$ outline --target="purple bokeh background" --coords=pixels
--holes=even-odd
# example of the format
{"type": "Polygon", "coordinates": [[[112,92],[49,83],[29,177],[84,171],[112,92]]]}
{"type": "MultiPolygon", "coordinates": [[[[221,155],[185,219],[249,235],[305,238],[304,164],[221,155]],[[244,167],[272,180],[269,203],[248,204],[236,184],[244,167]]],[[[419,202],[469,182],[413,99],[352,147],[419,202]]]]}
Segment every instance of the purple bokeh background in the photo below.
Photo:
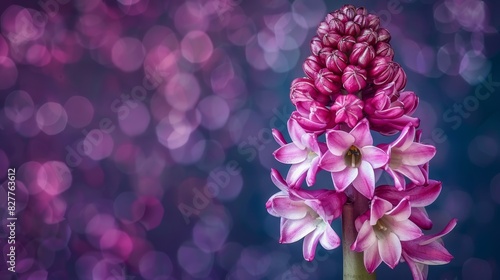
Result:
{"type": "MultiPolygon", "coordinates": [[[[341,249],[329,252],[318,248],[317,259],[309,264],[302,259],[301,244],[278,245],[279,221],[266,213],[265,202],[276,190],[269,178],[270,167],[286,172],[286,167],[275,161],[271,153],[279,146],[271,138],[271,127],[284,131],[286,120],[293,108],[288,98],[290,81],[303,75],[301,63],[309,54],[309,42],[323,16],[348,2],[311,0],[191,0],[187,1],[133,0],[64,0],[8,1],[0,3],[0,179],[1,239],[3,261],[7,256],[7,168],[16,168],[16,265],[17,277],[7,270],[6,261],[0,262],[0,279],[150,279],[341,279],[341,249]]],[[[457,228],[444,239],[455,259],[447,266],[430,267],[429,279],[499,279],[499,265],[500,143],[499,82],[500,18],[493,13],[500,11],[500,4],[493,1],[463,0],[384,0],[375,2],[351,1],[381,16],[382,25],[391,32],[396,61],[408,72],[408,89],[416,92],[422,101],[416,115],[422,119],[423,141],[436,145],[438,153],[431,163],[431,177],[443,181],[442,195],[428,211],[438,231],[453,217],[460,219],[457,228]]],[[[384,266],[378,269],[379,279],[411,279],[409,269],[402,263],[393,271],[384,266]]],[[[332,188],[327,174],[319,175],[318,186],[332,188]]],[[[338,220],[333,227],[340,232],[338,220]]]]}

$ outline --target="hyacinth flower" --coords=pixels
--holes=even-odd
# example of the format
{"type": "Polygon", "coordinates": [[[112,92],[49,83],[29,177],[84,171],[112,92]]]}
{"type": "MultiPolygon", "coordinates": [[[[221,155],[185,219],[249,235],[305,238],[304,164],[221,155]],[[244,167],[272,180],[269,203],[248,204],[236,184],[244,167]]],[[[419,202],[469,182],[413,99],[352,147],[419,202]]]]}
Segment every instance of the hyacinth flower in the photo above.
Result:
{"type": "Polygon", "coordinates": [[[375,185],[375,178],[374,169],[382,167],[387,163],[388,155],[381,149],[373,146],[373,139],[369,130],[368,121],[362,121],[348,133],[340,130],[331,130],[326,135],[328,150],[321,158],[320,163],[320,167],[325,170],[331,172],[331,174],[334,186],[337,191],[343,191],[352,184],[354,188],[367,198],[372,198],[374,193],[375,185]]]}
{"type": "Polygon", "coordinates": [[[327,250],[332,250],[340,245],[340,238],[331,227],[331,222],[339,217],[341,213],[341,209],[346,199],[345,195],[329,190],[305,191],[298,189],[290,188],[278,171],[273,169],[271,173],[271,179],[280,191],[271,197],[266,204],[266,208],[271,215],[281,218],[280,227],[280,243],[292,243],[304,238],[303,247],[303,255],[306,260],[313,260],[318,242],[327,250]]]}
{"type": "Polygon", "coordinates": [[[430,161],[434,157],[436,150],[434,146],[422,144],[414,141],[416,140],[416,130],[412,123],[409,123],[402,131],[399,137],[393,142],[389,144],[382,144],[378,146],[386,152],[389,156],[389,163],[384,167],[394,180],[395,186],[398,190],[403,190],[405,186],[405,177],[411,180],[414,184],[421,185],[425,184],[428,180],[427,175],[421,167],[430,161]]]}
{"type": "Polygon", "coordinates": [[[375,191],[375,195],[391,203],[395,206],[402,198],[407,197],[411,205],[411,214],[409,219],[421,228],[424,229],[432,229],[432,223],[425,209],[425,207],[433,203],[438,197],[442,188],[441,182],[432,180],[425,186],[419,186],[412,183],[407,186],[406,190],[403,191],[399,191],[392,186],[388,185],[378,186],[375,191]]]}
{"type": "Polygon", "coordinates": [[[427,279],[429,265],[441,265],[449,263],[454,258],[446,249],[441,238],[453,230],[457,223],[457,219],[452,219],[442,231],[436,234],[427,236],[422,236],[414,240],[402,242],[402,256],[409,266],[414,280],[422,280],[427,279]]]}
{"type": "Polygon", "coordinates": [[[417,129],[421,121],[412,115],[418,107],[419,99],[415,92],[406,90],[407,77],[401,65],[394,61],[394,51],[390,44],[391,38],[389,31],[380,26],[380,17],[368,13],[365,8],[347,5],[328,14],[318,26],[316,34],[311,41],[311,54],[303,63],[304,77],[293,80],[290,90],[290,99],[295,108],[288,122],[288,131],[292,140],[289,144],[278,130],[273,130],[273,136],[280,146],[273,154],[278,162],[291,165],[286,181],[273,168],[272,181],[282,190],[270,198],[266,205],[268,212],[272,215],[281,218],[280,243],[292,243],[304,238],[303,249],[305,260],[312,261],[318,243],[328,250],[338,247],[342,242],[344,279],[376,280],[375,270],[383,263],[392,268],[403,262],[409,266],[414,279],[427,280],[428,266],[446,264],[453,258],[443,245],[441,238],[455,228],[456,220],[452,220],[441,233],[425,236],[423,231],[431,229],[433,224],[425,208],[436,201],[443,187],[441,182],[429,178],[429,164],[436,153],[436,147],[420,143],[421,131],[417,129]],[[301,187],[304,180],[309,188],[316,184],[316,174],[320,172],[329,172],[332,180],[327,189],[313,190],[301,187]],[[375,173],[386,171],[394,180],[394,185],[377,185],[375,173]],[[399,134],[396,140],[374,143],[372,133],[376,132],[383,136],[399,134]],[[342,239],[332,230],[331,225],[341,216],[342,239]]]}
{"type": "Polygon", "coordinates": [[[351,245],[351,249],[360,252],[364,252],[364,265],[370,274],[379,266],[382,261],[392,268],[393,268],[399,263],[402,252],[402,248],[401,241],[415,240],[423,235],[422,230],[414,223],[409,218],[411,214],[411,205],[408,197],[403,198],[396,206],[385,200],[375,196],[371,202],[370,211],[358,218],[355,223],[358,233],[357,240],[351,245]]]}
{"type": "Polygon", "coordinates": [[[273,129],[273,135],[275,139],[281,147],[274,152],[274,156],[279,162],[291,165],[286,179],[287,183],[293,186],[300,184],[305,176],[308,187],[314,185],[316,176],[318,169],[320,157],[326,149],[325,143],[318,143],[316,135],[312,134],[306,133],[304,129],[300,126],[296,120],[290,119],[287,123],[288,130],[292,141],[291,143],[287,143],[282,134],[277,130],[273,129]]]}

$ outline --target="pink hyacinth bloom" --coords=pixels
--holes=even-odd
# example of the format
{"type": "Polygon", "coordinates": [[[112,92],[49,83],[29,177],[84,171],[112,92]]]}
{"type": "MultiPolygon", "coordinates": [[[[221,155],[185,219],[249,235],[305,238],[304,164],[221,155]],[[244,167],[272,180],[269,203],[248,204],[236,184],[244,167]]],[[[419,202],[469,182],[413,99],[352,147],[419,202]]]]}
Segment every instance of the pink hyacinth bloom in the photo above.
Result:
{"type": "Polygon", "coordinates": [[[443,185],[438,181],[430,180],[427,186],[418,186],[412,183],[407,186],[405,190],[399,191],[392,186],[387,185],[379,186],[375,189],[375,196],[379,197],[392,203],[395,207],[404,197],[408,197],[412,208],[411,211],[411,215],[409,219],[422,229],[432,229],[432,223],[424,207],[425,207],[431,204],[436,200],[440,193],[443,185]]]}
{"type": "Polygon", "coordinates": [[[352,183],[353,187],[358,190],[361,194],[368,198],[372,198],[374,193],[375,183],[374,169],[384,166],[388,160],[388,155],[381,149],[373,146],[373,139],[370,133],[368,121],[363,118],[349,133],[338,130],[330,130],[326,135],[327,145],[328,149],[323,155],[320,161],[320,167],[325,170],[331,172],[334,186],[337,191],[342,192],[352,183]]]}
{"type": "Polygon", "coordinates": [[[331,109],[335,114],[335,123],[346,123],[349,127],[353,128],[363,116],[363,101],[358,98],[352,94],[345,95],[341,95],[337,97],[334,104],[332,105],[331,109]]]}
{"type": "Polygon", "coordinates": [[[291,164],[286,180],[289,185],[294,186],[300,185],[305,176],[307,185],[310,186],[314,185],[319,163],[320,157],[326,149],[325,143],[318,143],[316,135],[307,133],[304,130],[295,119],[289,119],[287,126],[292,142],[287,144],[282,134],[273,128],[273,136],[281,147],[276,150],[273,154],[280,163],[291,164]]]}
{"type": "Polygon", "coordinates": [[[303,247],[303,256],[308,261],[313,261],[318,242],[327,250],[332,250],[340,245],[340,238],[332,228],[330,223],[341,215],[342,207],[346,200],[346,198],[344,194],[329,190],[325,190],[305,191],[300,189],[290,188],[281,176],[278,171],[272,169],[271,174],[271,178],[274,183],[281,191],[273,195],[266,203],[266,208],[271,215],[281,218],[280,227],[280,243],[292,243],[304,238],[303,247]]]}
{"type": "Polygon", "coordinates": [[[426,280],[427,278],[429,265],[441,265],[449,263],[454,258],[446,249],[443,245],[441,238],[453,230],[457,223],[457,219],[452,219],[442,231],[434,235],[423,236],[411,241],[402,242],[402,257],[408,264],[412,273],[414,280],[426,280]]]}
{"type": "Polygon", "coordinates": [[[420,167],[429,162],[434,156],[436,152],[436,148],[434,146],[422,144],[414,141],[416,140],[416,129],[410,122],[402,131],[399,137],[393,142],[389,144],[379,145],[389,156],[388,164],[385,166],[385,170],[392,176],[395,182],[395,187],[399,190],[403,190],[405,187],[405,177],[409,178],[414,183],[418,185],[424,185],[428,179],[425,172],[420,167]]]}
{"type": "Polygon", "coordinates": [[[402,253],[402,248],[401,241],[408,241],[417,239],[423,235],[421,229],[410,220],[411,208],[409,198],[405,197],[394,207],[390,202],[375,196],[371,203],[371,208],[364,214],[356,219],[355,224],[358,234],[357,238],[351,246],[351,250],[359,252],[364,252],[364,263],[366,268],[369,273],[373,273],[382,261],[392,268],[396,266],[400,260],[402,253]]]}

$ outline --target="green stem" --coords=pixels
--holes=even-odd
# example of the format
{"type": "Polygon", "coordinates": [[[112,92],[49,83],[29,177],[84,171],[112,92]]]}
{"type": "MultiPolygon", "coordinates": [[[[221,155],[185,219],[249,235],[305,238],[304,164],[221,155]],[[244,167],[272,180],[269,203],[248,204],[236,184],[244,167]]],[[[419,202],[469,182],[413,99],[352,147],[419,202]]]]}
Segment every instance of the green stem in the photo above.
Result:
{"type": "Polygon", "coordinates": [[[368,209],[368,200],[363,196],[359,192],[355,191],[352,203],[347,203],[343,206],[342,221],[342,231],[343,269],[343,280],[376,280],[376,273],[370,274],[366,271],[363,260],[363,253],[359,253],[351,250],[350,245],[355,241],[357,234],[354,222],[356,218],[368,209]]]}

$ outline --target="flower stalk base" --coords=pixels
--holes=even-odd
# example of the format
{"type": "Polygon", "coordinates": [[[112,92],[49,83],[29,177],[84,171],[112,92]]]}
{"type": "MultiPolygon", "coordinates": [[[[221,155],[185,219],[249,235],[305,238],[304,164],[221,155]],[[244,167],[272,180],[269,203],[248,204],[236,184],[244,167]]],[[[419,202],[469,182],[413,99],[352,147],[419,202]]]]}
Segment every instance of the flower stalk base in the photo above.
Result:
{"type": "Polygon", "coordinates": [[[351,244],[355,241],[357,234],[354,222],[357,217],[368,209],[368,200],[357,192],[356,193],[353,203],[347,203],[343,206],[342,219],[342,236],[343,264],[343,280],[376,280],[376,273],[369,274],[364,266],[363,253],[356,252],[350,249],[351,244]]]}

